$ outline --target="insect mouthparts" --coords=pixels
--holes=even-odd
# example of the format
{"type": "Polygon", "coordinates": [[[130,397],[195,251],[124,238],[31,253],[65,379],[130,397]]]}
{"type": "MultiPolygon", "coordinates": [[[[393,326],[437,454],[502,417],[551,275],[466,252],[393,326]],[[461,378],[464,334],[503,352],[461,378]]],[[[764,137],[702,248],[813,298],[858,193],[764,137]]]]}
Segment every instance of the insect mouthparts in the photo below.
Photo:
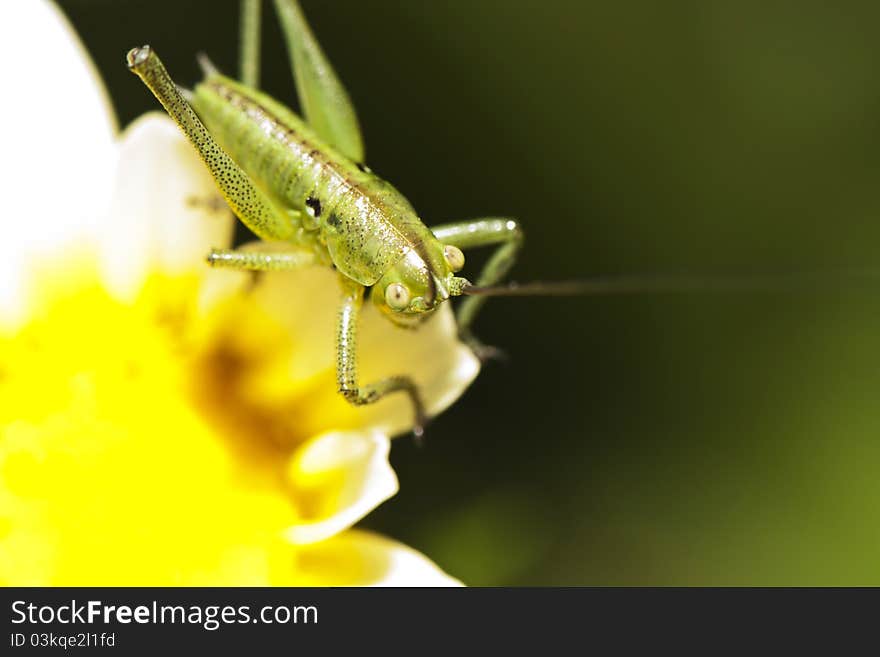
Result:
{"type": "Polygon", "coordinates": [[[443,280],[433,275],[434,280],[436,293],[436,297],[435,301],[440,302],[448,300],[450,296],[449,290],[445,284],[443,280]]]}

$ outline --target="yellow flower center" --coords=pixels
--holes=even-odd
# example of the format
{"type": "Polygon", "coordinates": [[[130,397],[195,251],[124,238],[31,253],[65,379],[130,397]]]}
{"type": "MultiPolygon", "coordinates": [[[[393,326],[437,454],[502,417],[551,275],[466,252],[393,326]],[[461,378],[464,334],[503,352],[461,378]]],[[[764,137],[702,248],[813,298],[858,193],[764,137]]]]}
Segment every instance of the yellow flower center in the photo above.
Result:
{"type": "Polygon", "coordinates": [[[270,412],[292,394],[288,376],[286,392],[265,396],[285,367],[283,331],[239,296],[208,311],[196,310],[197,281],[151,279],[134,305],[116,302],[84,268],[65,268],[79,273],[73,281],[56,277],[30,298],[39,300],[26,325],[0,340],[0,583],[32,584],[205,583],[251,584],[284,583],[295,555],[279,535],[298,515],[284,482],[286,457],[306,434],[295,430],[295,408],[285,414],[270,412]]]}

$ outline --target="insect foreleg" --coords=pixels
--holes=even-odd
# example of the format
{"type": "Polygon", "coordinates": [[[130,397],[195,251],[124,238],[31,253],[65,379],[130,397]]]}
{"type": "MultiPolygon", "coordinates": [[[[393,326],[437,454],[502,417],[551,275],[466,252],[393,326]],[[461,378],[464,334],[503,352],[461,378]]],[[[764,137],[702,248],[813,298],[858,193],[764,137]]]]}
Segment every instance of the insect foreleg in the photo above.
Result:
{"type": "Polygon", "coordinates": [[[212,249],[206,259],[212,267],[254,271],[289,271],[313,264],[317,261],[314,253],[304,250],[294,250],[290,244],[258,241],[246,244],[237,249],[212,249]]]}
{"type": "Polygon", "coordinates": [[[242,0],[240,18],[240,63],[239,72],[241,83],[255,89],[259,88],[260,70],[260,46],[261,12],[262,0],[242,0]]]}
{"type": "Polygon", "coordinates": [[[201,158],[208,167],[222,194],[236,215],[259,237],[269,240],[284,240],[294,233],[294,227],[289,217],[275,207],[266,195],[253,185],[249,177],[215,141],[170,77],[158,56],[148,45],[130,51],[127,56],[128,67],[146,84],[197,150],[201,158]]]}
{"type": "MultiPolygon", "coordinates": [[[[436,226],[431,229],[437,239],[444,244],[450,244],[462,249],[486,246],[499,245],[487,262],[475,282],[476,286],[491,286],[500,281],[512,267],[523,243],[524,235],[517,221],[509,218],[484,218],[436,226]]],[[[475,296],[464,298],[457,311],[456,316],[460,334],[467,341],[479,356],[490,356],[493,350],[481,344],[471,333],[471,326],[477,314],[487,299],[484,297],[475,296]]]]}
{"type": "Polygon", "coordinates": [[[361,405],[374,403],[388,394],[399,391],[406,392],[413,403],[415,418],[413,432],[417,437],[422,435],[427,417],[417,386],[409,377],[401,376],[390,377],[371,384],[359,385],[357,373],[357,325],[359,313],[363,302],[364,287],[343,278],[343,301],[339,312],[337,328],[337,381],[339,391],[350,404],[361,405]]]}

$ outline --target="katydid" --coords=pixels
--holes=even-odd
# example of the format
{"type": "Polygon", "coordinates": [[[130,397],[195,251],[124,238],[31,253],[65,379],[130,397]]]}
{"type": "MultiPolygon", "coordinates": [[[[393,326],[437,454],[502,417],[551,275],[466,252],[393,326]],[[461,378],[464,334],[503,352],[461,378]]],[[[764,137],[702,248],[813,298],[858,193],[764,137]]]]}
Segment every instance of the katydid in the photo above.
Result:
{"type": "MultiPolygon", "coordinates": [[[[450,298],[491,287],[508,273],[523,242],[523,233],[517,221],[507,218],[484,218],[427,228],[405,196],[365,167],[363,144],[353,104],[311,31],[296,0],[274,0],[294,72],[303,118],[258,89],[260,0],[243,0],[241,16],[241,82],[224,76],[203,59],[204,79],[191,91],[180,91],[150,46],[132,49],[127,56],[128,67],[146,84],[199,153],[232,211],[261,241],[233,250],[213,250],[207,257],[211,266],[257,271],[288,270],[307,265],[334,266],[344,291],[337,326],[337,380],[339,392],[353,405],[370,404],[395,391],[409,395],[415,412],[414,433],[420,436],[427,418],[418,388],[409,377],[397,376],[364,385],[357,375],[357,325],[366,289],[370,289],[373,304],[396,325],[414,327],[450,298]],[[464,267],[463,248],[497,246],[474,284],[455,274],[464,267]]],[[[471,326],[485,298],[476,294],[463,300],[456,313],[459,335],[483,358],[493,353],[472,336],[471,326]]]]}
{"type": "MultiPolygon", "coordinates": [[[[358,317],[367,288],[376,307],[395,324],[412,329],[453,296],[466,296],[455,312],[460,337],[484,360],[497,352],[479,342],[470,331],[473,321],[488,296],[611,294],[653,292],[788,290],[821,284],[831,272],[735,276],[654,276],[604,278],[551,284],[497,285],[511,268],[524,241],[520,224],[512,218],[484,218],[427,227],[404,196],[364,165],[364,148],[356,114],[348,95],[314,37],[296,0],[274,0],[292,65],[302,118],[258,89],[261,0],[241,0],[240,82],[222,75],[203,57],[204,79],[191,91],[179,90],[150,46],[132,49],[127,56],[128,67],[142,79],[197,150],[233,213],[261,240],[233,250],[213,250],[207,257],[210,266],[256,271],[289,270],[308,265],[332,266],[337,270],[343,293],[336,329],[338,390],[354,406],[372,403],[395,391],[409,395],[415,412],[414,434],[421,435],[427,418],[418,388],[408,376],[395,376],[367,385],[357,375],[358,317]],[[463,249],[485,246],[496,247],[474,283],[456,275],[465,265],[463,249]]],[[[874,280],[878,274],[873,271],[837,271],[848,278],[874,280]]]]}

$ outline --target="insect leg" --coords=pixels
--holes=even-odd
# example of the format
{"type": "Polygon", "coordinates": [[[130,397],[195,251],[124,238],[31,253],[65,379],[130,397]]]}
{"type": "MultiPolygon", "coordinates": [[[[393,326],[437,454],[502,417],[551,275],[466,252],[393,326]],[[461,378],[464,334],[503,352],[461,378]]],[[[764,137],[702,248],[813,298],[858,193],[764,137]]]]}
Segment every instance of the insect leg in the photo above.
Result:
{"type": "Polygon", "coordinates": [[[296,250],[289,244],[257,241],[243,245],[237,249],[212,249],[207,257],[208,264],[213,267],[254,271],[276,271],[291,270],[316,263],[315,253],[305,250],[296,250]]]}
{"type": "Polygon", "coordinates": [[[260,70],[260,45],[261,11],[262,0],[242,0],[240,16],[240,62],[239,73],[241,82],[245,85],[255,89],[259,88],[260,70]]]}
{"type": "Polygon", "coordinates": [[[355,162],[360,163],[364,162],[364,146],[354,107],[347,93],[310,29],[297,0],[275,0],[275,7],[281,22],[294,75],[297,93],[306,120],[319,136],[355,162]]]}
{"type": "MultiPolygon", "coordinates": [[[[474,284],[480,286],[490,286],[500,281],[510,270],[523,243],[524,235],[517,221],[509,218],[483,218],[432,227],[432,232],[440,242],[464,249],[486,246],[499,245],[484,267],[474,284]]],[[[484,297],[472,296],[464,299],[457,310],[456,317],[461,336],[482,359],[498,353],[490,347],[483,345],[471,334],[471,326],[477,314],[487,299],[484,297]]]]}
{"type": "Polygon", "coordinates": [[[197,150],[201,158],[208,167],[221,192],[235,214],[258,236],[267,240],[284,240],[293,234],[294,227],[290,218],[274,206],[267,196],[254,186],[247,175],[215,141],[170,77],[158,56],[148,45],[130,50],[127,56],[127,62],[130,69],[142,79],[197,150]]]}
{"type": "Polygon", "coordinates": [[[337,323],[337,380],[339,392],[353,405],[362,405],[374,403],[386,395],[398,391],[406,392],[412,401],[414,409],[415,419],[413,431],[417,437],[422,435],[427,417],[417,386],[409,377],[401,376],[390,377],[371,384],[359,385],[357,373],[357,325],[359,313],[363,302],[364,287],[347,279],[343,279],[344,296],[337,323]]]}

